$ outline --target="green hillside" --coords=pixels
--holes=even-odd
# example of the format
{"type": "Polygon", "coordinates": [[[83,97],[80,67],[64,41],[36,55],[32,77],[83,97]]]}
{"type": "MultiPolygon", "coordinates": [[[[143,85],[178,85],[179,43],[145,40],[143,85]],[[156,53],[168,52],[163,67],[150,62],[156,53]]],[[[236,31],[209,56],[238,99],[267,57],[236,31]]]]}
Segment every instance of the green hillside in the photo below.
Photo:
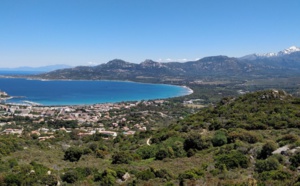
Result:
{"type": "MultiPolygon", "coordinates": [[[[16,136],[0,136],[1,157],[0,170],[0,185],[56,185],[58,181],[64,185],[193,185],[300,185],[300,179],[298,171],[300,164],[300,129],[300,99],[292,96],[281,90],[266,90],[233,97],[225,98],[215,105],[211,105],[194,114],[183,118],[165,127],[156,127],[156,130],[149,130],[145,132],[138,132],[131,136],[119,135],[115,138],[104,139],[99,133],[81,138],[76,137],[76,130],[69,133],[58,131],[54,134],[55,138],[44,141],[38,141],[33,136],[24,135],[20,138],[16,136]]],[[[172,109],[172,104],[168,103],[168,110],[172,109]]],[[[174,108],[184,109],[174,104],[174,108]]],[[[154,119],[149,116],[149,120],[154,119]]]]}

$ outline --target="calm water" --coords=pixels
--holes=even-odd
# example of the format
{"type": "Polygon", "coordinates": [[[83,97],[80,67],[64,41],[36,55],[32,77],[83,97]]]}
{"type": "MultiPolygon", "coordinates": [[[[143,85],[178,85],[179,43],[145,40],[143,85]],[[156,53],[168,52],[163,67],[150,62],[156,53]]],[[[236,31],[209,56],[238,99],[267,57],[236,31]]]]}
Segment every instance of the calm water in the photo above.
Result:
{"type": "Polygon", "coordinates": [[[22,79],[0,78],[0,90],[6,92],[12,96],[25,96],[25,98],[16,98],[8,100],[7,102],[20,103],[24,101],[30,101],[45,105],[76,105],[89,104],[113,102],[146,100],[153,99],[166,98],[180,96],[189,94],[190,90],[184,87],[167,85],[157,84],[150,84],[116,81],[50,81],[30,80],[22,79]]]}

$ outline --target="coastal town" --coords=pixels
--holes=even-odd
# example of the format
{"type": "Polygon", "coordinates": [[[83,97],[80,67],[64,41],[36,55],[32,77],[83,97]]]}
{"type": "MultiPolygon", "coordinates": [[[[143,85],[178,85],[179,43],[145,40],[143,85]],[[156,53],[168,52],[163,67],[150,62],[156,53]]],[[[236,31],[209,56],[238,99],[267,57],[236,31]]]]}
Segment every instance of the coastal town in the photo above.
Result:
{"type": "MultiPolygon", "coordinates": [[[[23,135],[25,130],[28,135],[36,135],[38,140],[42,141],[53,138],[56,131],[63,131],[68,133],[76,131],[76,135],[80,137],[92,135],[97,133],[102,135],[105,138],[110,137],[115,138],[118,134],[127,135],[133,135],[138,131],[155,130],[156,126],[164,124],[176,119],[180,119],[181,115],[178,115],[172,111],[169,101],[163,100],[154,100],[150,101],[140,101],[130,102],[112,103],[72,106],[45,106],[39,105],[29,102],[22,104],[0,103],[0,125],[1,129],[0,134],[5,135],[10,134],[23,135]]],[[[1,91],[1,96],[10,97],[7,93],[1,91]]]]}

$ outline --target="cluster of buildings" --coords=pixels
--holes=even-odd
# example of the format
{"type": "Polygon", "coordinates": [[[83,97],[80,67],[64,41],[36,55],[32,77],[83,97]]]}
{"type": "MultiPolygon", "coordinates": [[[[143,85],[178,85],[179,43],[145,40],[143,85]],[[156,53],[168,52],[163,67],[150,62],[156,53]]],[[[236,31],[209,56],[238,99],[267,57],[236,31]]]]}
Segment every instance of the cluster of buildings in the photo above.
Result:
{"type": "Polygon", "coordinates": [[[0,134],[14,134],[21,135],[23,131],[23,127],[15,128],[9,127],[14,124],[13,118],[17,116],[25,117],[36,126],[41,126],[40,128],[36,128],[31,130],[30,134],[37,136],[39,140],[44,140],[54,138],[54,132],[58,130],[62,130],[66,132],[70,132],[74,130],[78,131],[77,135],[80,137],[91,135],[98,133],[102,134],[104,136],[109,136],[116,137],[118,133],[122,133],[125,135],[132,135],[137,131],[146,131],[149,123],[142,115],[148,113],[147,111],[138,113],[142,116],[138,118],[140,123],[130,119],[130,115],[131,109],[135,107],[139,104],[143,104],[146,106],[153,104],[162,104],[164,100],[159,100],[157,101],[132,102],[118,103],[97,104],[84,106],[53,106],[21,105],[0,104],[0,118],[10,122],[0,122],[0,134]],[[47,128],[47,122],[50,121],[54,122],[59,121],[76,121],[78,127],[72,128],[56,128],[58,127],[47,128]]]}

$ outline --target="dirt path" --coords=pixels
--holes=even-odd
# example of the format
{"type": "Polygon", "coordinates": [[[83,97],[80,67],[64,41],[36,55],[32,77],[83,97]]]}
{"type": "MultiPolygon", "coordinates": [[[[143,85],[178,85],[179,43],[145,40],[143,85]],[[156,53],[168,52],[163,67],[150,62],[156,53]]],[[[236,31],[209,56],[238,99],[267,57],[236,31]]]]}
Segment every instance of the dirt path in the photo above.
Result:
{"type": "Polygon", "coordinates": [[[149,147],[150,146],[150,142],[151,138],[152,137],[148,138],[146,143],[149,147]]]}

